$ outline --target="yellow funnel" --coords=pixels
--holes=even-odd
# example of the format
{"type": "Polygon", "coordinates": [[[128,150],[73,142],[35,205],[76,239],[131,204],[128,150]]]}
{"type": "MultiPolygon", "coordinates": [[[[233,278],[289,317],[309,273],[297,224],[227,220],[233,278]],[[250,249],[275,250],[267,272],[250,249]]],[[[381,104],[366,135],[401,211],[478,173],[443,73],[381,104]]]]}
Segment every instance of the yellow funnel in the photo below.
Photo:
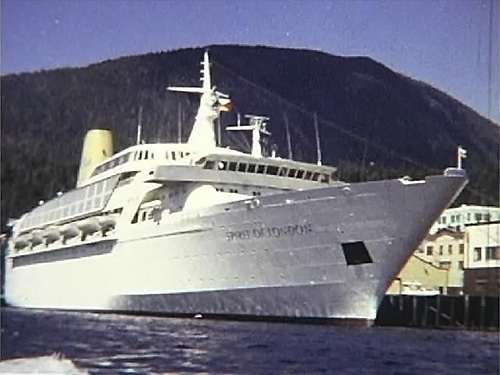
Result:
{"type": "Polygon", "coordinates": [[[113,152],[112,135],[111,130],[93,129],[87,132],[84,141],[76,187],[80,187],[91,175],[97,165],[101,163],[108,158],[112,156],[113,152]]]}

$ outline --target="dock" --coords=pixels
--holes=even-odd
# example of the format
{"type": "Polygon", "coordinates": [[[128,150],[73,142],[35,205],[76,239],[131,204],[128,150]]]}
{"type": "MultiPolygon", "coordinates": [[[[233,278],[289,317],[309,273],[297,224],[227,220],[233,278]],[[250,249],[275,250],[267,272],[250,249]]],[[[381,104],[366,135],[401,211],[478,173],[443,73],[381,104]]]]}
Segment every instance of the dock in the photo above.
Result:
{"type": "Polygon", "coordinates": [[[375,322],[375,326],[396,326],[426,328],[437,328],[494,331],[499,331],[499,315],[500,301],[499,297],[488,296],[450,295],[421,296],[415,295],[386,295],[379,308],[375,322]]]}

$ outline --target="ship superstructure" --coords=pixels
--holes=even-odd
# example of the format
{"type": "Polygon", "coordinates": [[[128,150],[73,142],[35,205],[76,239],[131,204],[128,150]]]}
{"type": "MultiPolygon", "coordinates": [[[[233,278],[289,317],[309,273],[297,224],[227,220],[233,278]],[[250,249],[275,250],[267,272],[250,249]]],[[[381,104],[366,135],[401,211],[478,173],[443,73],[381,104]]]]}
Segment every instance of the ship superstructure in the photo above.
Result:
{"type": "Polygon", "coordinates": [[[100,139],[95,146],[84,147],[77,187],[37,207],[24,215],[15,223],[8,261],[6,296],[8,304],[25,307],[148,312],[170,314],[197,314],[307,318],[328,318],[372,322],[379,303],[387,288],[435,220],[461,190],[468,179],[462,169],[448,168],[442,176],[432,176],[420,181],[401,179],[350,184],[335,179],[335,168],[262,155],[260,137],[268,134],[266,117],[251,116],[248,124],[227,129],[252,131],[252,153],[248,154],[217,145],[213,124],[230,98],[212,88],[208,53],[204,53],[201,88],[176,87],[171,90],[201,94],[200,104],[191,135],[186,143],[138,144],[110,156],[108,134],[91,134],[86,137],[100,139]]]}

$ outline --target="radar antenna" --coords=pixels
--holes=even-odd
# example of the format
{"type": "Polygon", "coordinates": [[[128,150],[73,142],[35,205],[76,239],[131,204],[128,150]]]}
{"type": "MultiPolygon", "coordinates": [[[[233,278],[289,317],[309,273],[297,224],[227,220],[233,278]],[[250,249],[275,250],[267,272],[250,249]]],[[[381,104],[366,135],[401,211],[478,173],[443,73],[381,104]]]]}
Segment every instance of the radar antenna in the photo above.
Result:
{"type": "Polygon", "coordinates": [[[261,134],[268,136],[271,134],[267,129],[267,122],[269,121],[269,117],[253,115],[245,115],[245,118],[249,118],[249,124],[245,125],[240,125],[238,120],[238,125],[226,127],[226,131],[227,130],[239,131],[248,130],[252,131],[252,146],[251,155],[257,157],[262,157],[261,134]]]}

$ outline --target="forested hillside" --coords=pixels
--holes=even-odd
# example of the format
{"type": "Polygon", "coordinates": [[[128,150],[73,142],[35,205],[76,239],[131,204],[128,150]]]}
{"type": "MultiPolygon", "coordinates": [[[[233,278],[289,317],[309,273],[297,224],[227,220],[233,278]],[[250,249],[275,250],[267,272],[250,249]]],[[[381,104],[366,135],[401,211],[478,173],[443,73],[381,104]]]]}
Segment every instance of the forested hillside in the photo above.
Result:
{"type": "MultiPolygon", "coordinates": [[[[314,162],[316,157],[313,117],[316,111],[318,117],[324,163],[338,166],[340,178],[351,181],[407,175],[420,177],[428,173],[440,173],[445,167],[456,164],[456,149],[459,144],[469,151],[465,164],[472,181],[458,202],[498,205],[499,177],[499,147],[498,126],[446,94],[426,84],[404,76],[367,57],[339,57],[316,51],[244,46],[210,46],[209,50],[213,64],[213,78],[218,90],[230,95],[234,104],[233,112],[223,114],[221,120],[222,127],[236,122],[236,113],[265,115],[270,117],[271,143],[275,143],[281,156],[288,157],[285,122],[289,122],[293,159],[314,162]]],[[[74,186],[83,138],[88,129],[102,127],[112,129],[115,135],[115,149],[121,149],[134,143],[139,106],[143,108],[143,136],[149,142],[178,140],[178,118],[182,123],[181,139],[186,140],[192,124],[199,99],[197,95],[174,93],[166,90],[167,86],[199,85],[199,65],[204,49],[198,48],[120,58],[81,68],[61,69],[1,77],[1,115],[2,127],[1,150],[2,224],[10,217],[18,216],[42,199],[46,200],[74,186]]],[[[242,149],[250,147],[249,136],[221,133],[222,144],[242,149]]]]}

